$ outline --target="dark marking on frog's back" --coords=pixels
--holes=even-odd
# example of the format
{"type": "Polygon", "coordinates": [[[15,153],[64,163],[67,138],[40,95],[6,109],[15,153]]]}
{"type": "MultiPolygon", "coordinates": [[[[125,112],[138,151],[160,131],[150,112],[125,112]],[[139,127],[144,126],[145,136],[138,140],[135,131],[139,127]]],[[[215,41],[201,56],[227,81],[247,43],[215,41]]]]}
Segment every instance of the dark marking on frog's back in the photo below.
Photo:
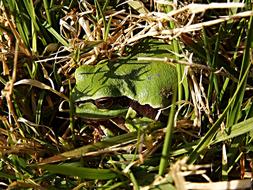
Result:
{"type": "Polygon", "coordinates": [[[163,98],[164,97],[162,101],[164,102],[161,102],[165,105],[169,105],[171,102],[171,97],[173,93],[173,92],[172,88],[168,88],[170,87],[166,88],[162,88],[160,92],[160,94],[163,98]]]}

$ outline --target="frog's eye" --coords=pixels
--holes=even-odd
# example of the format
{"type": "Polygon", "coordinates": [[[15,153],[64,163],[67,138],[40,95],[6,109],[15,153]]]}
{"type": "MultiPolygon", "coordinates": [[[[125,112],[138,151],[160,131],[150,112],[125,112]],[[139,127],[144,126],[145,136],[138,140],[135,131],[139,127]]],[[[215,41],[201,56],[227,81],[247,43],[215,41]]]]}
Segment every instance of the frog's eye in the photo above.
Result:
{"type": "Polygon", "coordinates": [[[109,98],[105,97],[107,98],[102,98],[95,100],[95,104],[98,108],[102,109],[106,109],[110,108],[113,104],[113,99],[111,98],[109,98]]]}

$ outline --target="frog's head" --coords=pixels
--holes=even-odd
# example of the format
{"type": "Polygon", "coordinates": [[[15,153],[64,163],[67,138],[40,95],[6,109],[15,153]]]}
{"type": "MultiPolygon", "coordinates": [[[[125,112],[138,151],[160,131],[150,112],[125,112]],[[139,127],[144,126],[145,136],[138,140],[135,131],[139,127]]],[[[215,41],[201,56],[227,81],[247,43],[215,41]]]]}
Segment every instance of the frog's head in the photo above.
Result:
{"type": "Polygon", "coordinates": [[[126,101],[124,97],[113,98],[111,97],[103,97],[105,98],[100,98],[95,100],[79,101],[75,101],[75,114],[80,117],[84,118],[95,119],[105,119],[119,117],[124,117],[126,114],[128,110],[129,101],[128,100],[126,101]],[[121,100],[123,101],[121,103],[120,99],[121,100]]]}

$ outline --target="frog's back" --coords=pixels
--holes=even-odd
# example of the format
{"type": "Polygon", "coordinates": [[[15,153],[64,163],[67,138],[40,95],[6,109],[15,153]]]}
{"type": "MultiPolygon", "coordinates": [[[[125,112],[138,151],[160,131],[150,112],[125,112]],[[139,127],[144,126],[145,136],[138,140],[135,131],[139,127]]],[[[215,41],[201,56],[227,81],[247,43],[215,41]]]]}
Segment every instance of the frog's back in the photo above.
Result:
{"type": "Polygon", "coordinates": [[[82,101],[91,99],[93,100],[105,97],[118,97],[125,96],[138,102],[142,105],[148,104],[155,108],[163,107],[168,105],[168,97],[174,90],[177,86],[177,77],[175,67],[162,62],[149,62],[137,63],[129,61],[124,63],[107,62],[96,66],[88,66],[90,65],[83,66],[77,69],[76,74],[76,86],[74,90],[74,99],[77,101],[82,101]]]}
{"type": "Polygon", "coordinates": [[[93,100],[105,97],[116,97],[125,96],[138,102],[143,105],[148,104],[155,108],[167,106],[169,102],[168,97],[177,87],[177,75],[175,67],[169,64],[162,62],[142,61],[138,61],[138,57],[161,57],[166,57],[171,56],[171,45],[165,44],[162,42],[155,40],[147,40],[132,49],[130,56],[121,58],[116,61],[108,61],[94,66],[86,65],[80,67],[75,71],[76,85],[72,94],[73,101],[83,101],[91,99],[93,100]]]}

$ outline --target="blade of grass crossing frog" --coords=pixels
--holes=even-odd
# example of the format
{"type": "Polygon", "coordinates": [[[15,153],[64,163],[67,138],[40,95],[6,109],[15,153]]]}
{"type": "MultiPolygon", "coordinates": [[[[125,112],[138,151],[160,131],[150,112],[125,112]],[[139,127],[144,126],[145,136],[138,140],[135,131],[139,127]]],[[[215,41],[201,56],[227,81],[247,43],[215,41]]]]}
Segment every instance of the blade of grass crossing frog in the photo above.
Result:
{"type": "MultiPolygon", "coordinates": [[[[188,85],[186,78],[185,76],[184,79],[183,78],[184,68],[184,66],[179,64],[177,64],[176,67],[177,72],[178,88],[178,101],[180,102],[183,98],[183,92],[185,93],[184,96],[185,96],[185,100],[187,100],[189,96],[188,85]],[[183,79],[183,81],[181,80],[183,79]]],[[[179,45],[177,40],[175,39],[174,38],[172,42],[173,46],[173,49],[176,54],[179,54],[179,45]]],[[[178,60],[179,60],[177,55],[176,57],[175,55],[175,59],[178,60]]]]}
{"type": "MultiPolygon", "coordinates": [[[[188,84],[185,77],[183,81],[182,82],[184,70],[184,66],[182,65],[177,64],[176,66],[177,74],[178,85],[178,89],[176,89],[173,95],[172,105],[167,125],[164,143],[162,153],[162,157],[160,161],[159,170],[159,174],[160,176],[164,175],[164,173],[167,167],[168,163],[169,156],[171,153],[171,149],[170,151],[171,146],[171,142],[174,124],[175,107],[176,101],[176,100],[181,101],[183,97],[183,89],[184,87],[185,99],[185,100],[188,99],[189,93],[188,88],[188,84]],[[179,96],[178,97],[178,98],[175,97],[179,96]]],[[[177,39],[173,39],[172,41],[173,47],[173,51],[178,55],[179,53],[179,44],[177,39]]],[[[167,13],[168,13],[173,10],[173,7],[169,5],[165,8],[167,13]]],[[[175,25],[173,21],[170,21],[170,27],[171,29],[175,28],[175,25]]],[[[175,59],[178,60],[178,56],[176,56],[175,54],[175,59]]],[[[169,2],[173,3],[173,0],[169,2]]]]}
{"type": "MultiPolygon", "coordinates": [[[[179,103],[183,98],[183,94],[184,96],[184,100],[187,100],[189,96],[188,84],[187,79],[186,77],[183,78],[184,73],[184,69],[185,67],[183,65],[177,64],[176,67],[178,78],[178,99],[179,103]]],[[[173,51],[176,53],[175,58],[177,60],[179,59],[177,55],[179,55],[180,50],[179,49],[180,45],[179,44],[178,39],[174,38],[172,41],[173,47],[173,51]]],[[[165,7],[166,12],[168,13],[173,10],[173,7],[170,5],[169,5],[165,7]]],[[[175,28],[175,25],[173,21],[170,21],[170,28],[173,29],[175,28]]],[[[173,1],[169,1],[172,3],[173,3],[173,1]]]]}
{"type": "Polygon", "coordinates": [[[244,93],[245,92],[241,93],[242,90],[245,89],[245,85],[247,80],[248,73],[250,68],[249,60],[250,50],[250,46],[251,42],[253,39],[252,27],[253,27],[252,21],[252,17],[251,17],[249,22],[248,35],[246,47],[244,53],[243,63],[244,67],[243,66],[244,73],[241,77],[236,90],[234,94],[230,100],[227,106],[219,118],[213,125],[206,134],[200,141],[197,146],[190,155],[188,161],[188,163],[194,163],[198,157],[198,154],[209,145],[210,145],[211,141],[219,128],[221,123],[227,114],[228,112],[234,104],[235,100],[239,100],[243,97],[241,97],[244,93]]]}
{"type": "Polygon", "coordinates": [[[175,114],[176,104],[177,94],[177,90],[175,90],[174,94],[173,94],[171,110],[170,111],[167,125],[166,130],[166,132],[163,146],[162,155],[160,162],[159,169],[159,174],[160,176],[164,175],[164,173],[169,163],[168,164],[169,157],[171,153],[171,142],[173,133],[174,123],[175,114]]]}

